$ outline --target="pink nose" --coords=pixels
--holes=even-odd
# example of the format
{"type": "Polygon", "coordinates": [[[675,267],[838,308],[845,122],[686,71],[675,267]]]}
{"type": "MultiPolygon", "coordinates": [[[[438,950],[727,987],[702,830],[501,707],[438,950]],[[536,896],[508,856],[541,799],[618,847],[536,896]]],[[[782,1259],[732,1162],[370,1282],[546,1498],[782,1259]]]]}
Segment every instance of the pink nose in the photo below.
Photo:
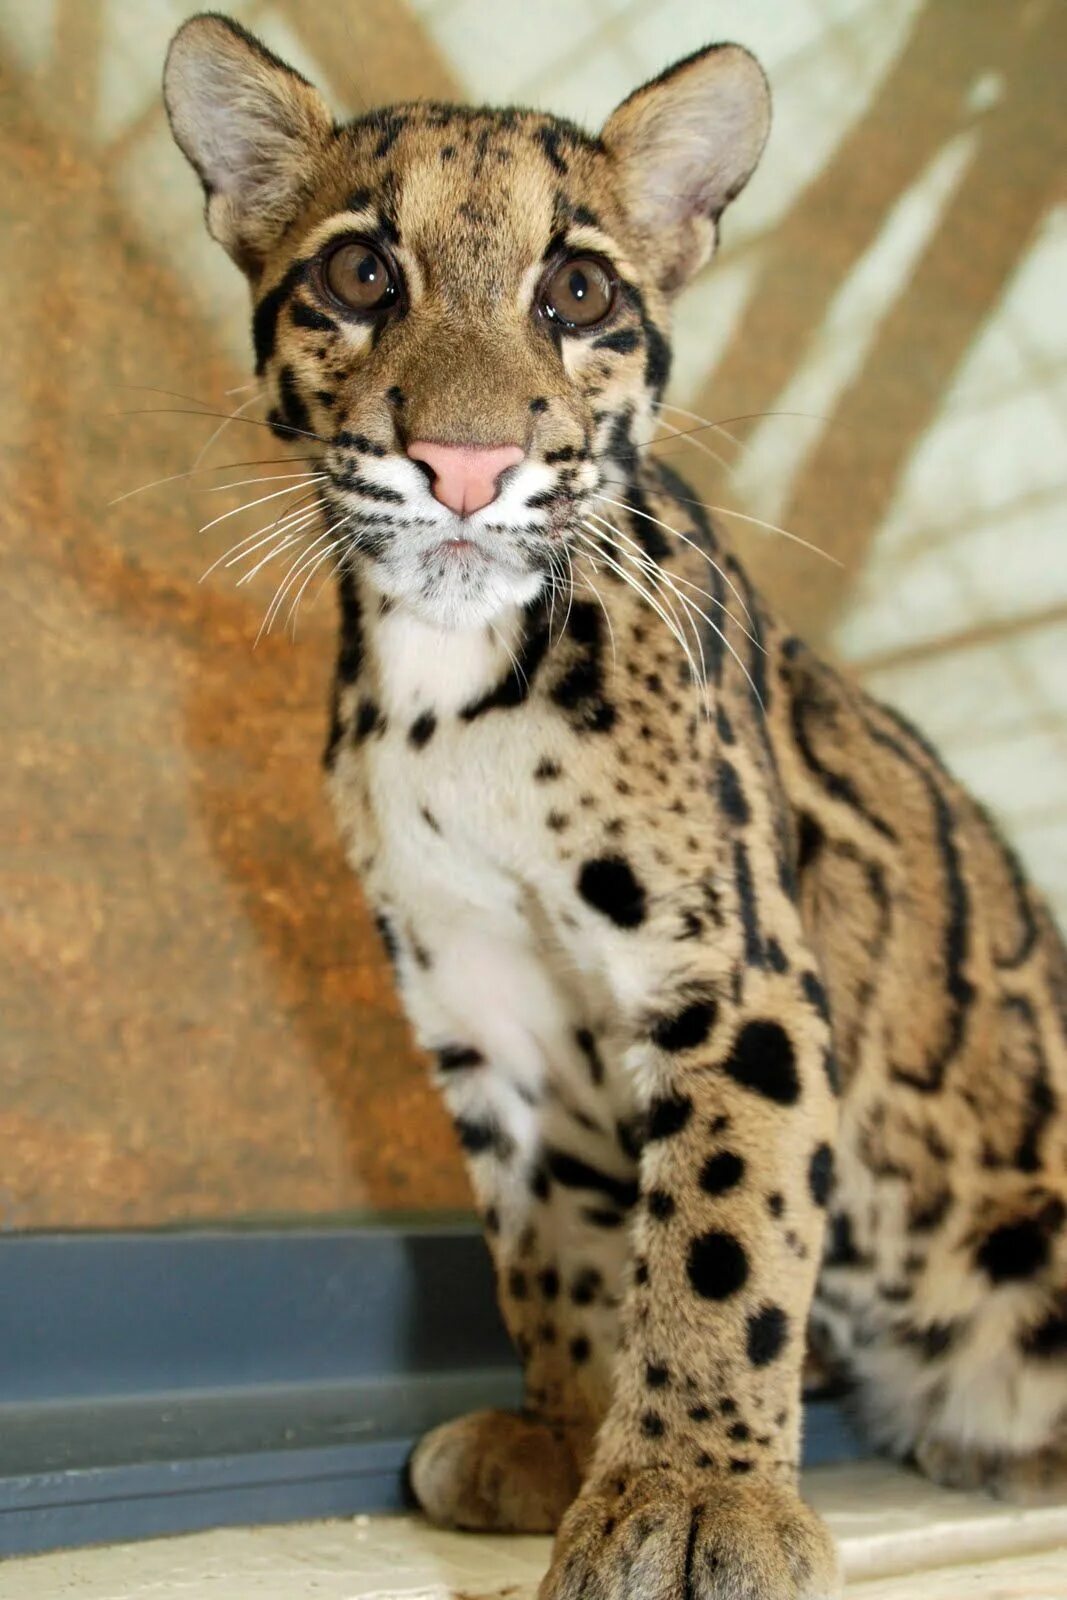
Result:
{"type": "Polygon", "coordinates": [[[409,457],[426,465],[433,475],[432,493],[439,501],[461,516],[468,515],[490,504],[497,497],[499,477],[507,469],[523,460],[524,452],[519,446],[507,445],[484,447],[454,446],[436,442],[416,441],[408,446],[409,457]]]}

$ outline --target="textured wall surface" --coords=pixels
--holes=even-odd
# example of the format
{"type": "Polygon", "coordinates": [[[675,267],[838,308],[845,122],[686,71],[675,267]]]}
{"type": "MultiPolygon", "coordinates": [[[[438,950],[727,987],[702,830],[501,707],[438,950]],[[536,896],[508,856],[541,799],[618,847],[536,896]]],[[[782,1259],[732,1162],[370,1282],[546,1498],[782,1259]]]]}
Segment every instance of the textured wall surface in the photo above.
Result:
{"type": "MultiPolygon", "coordinates": [[[[157,93],[162,54],[186,0],[0,0],[3,429],[0,438],[4,579],[0,592],[0,1227],[123,1226],[238,1216],[431,1209],[466,1203],[449,1131],[406,1037],[373,931],[335,843],[317,769],[332,649],[331,595],[302,610],[296,643],[278,631],[252,648],[273,588],[268,571],[246,586],[214,559],[257,524],[254,508],[200,534],[198,527],[270,486],[216,487],[284,468],[249,381],[245,288],[201,227],[198,186],[169,140],[157,93]],[[193,474],[111,503],[134,488],[196,468],[193,474]]],[[[633,85],[710,37],[735,37],[758,50],[774,81],[778,121],[761,171],[728,219],[721,259],[680,305],[678,360],[659,452],[689,472],[701,497],[794,534],[731,522],[757,578],[801,627],[919,721],[1003,820],[1063,917],[1067,911],[1067,367],[1064,71],[1067,67],[1067,8],[1053,0],[511,0],[249,1],[228,7],[351,111],[412,94],[541,103],[594,126],[633,85]],[[671,441],[698,418],[729,427],[671,441]]]]}

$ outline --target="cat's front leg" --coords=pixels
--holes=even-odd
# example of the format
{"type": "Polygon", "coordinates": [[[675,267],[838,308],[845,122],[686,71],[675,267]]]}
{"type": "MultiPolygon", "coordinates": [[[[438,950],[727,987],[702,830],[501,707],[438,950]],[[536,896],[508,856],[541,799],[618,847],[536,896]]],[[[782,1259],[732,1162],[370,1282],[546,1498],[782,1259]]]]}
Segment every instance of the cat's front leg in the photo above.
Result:
{"type": "Polygon", "coordinates": [[[409,1468],[416,1499],[434,1522],[483,1531],[553,1532],[576,1494],[591,1455],[595,1429],[607,1405],[627,1253],[626,1222],[637,1192],[634,1152],[621,1143],[614,1122],[603,1115],[594,1043],[519,927],[485,933],[459,912],[447,918],[421,919],[417,938],[391,908],[384,913],[406,1007],[421,1042],[436,1060],[436,1080],[456,1127],[495,1267],[500,1308],[524,1369],[524,1402],[520,1413],[481,1412],[447,1423],[420,1441],[409,1468]]]}
{"type": "Polygon", "coordinates": [[[823,1600],[839,1591],[832,1539],[797,1494],[801,1376],[807,1315],[820,1255],[832,1168],[834,1101],[824,1000],[795,921],[787,909],[776,932],[775,962],[738,963],[736,980],[693,962],[669,1004],[646,1011],[631,1032],[625,1067],[647,1094],[648,1136],[640,1164],[641,1196],[633,1227],[634,1260],[623,1312],[623,1344],[611,1404],[581,1493],[563,1522],[540,1600],[682,1600],[823,1600]]]}

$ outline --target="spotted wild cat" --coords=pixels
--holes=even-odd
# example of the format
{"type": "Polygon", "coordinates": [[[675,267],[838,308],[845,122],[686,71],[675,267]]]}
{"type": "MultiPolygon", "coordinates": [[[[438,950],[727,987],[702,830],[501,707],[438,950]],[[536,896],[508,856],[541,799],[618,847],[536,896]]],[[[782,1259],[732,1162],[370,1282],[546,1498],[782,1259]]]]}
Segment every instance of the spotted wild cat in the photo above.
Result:
{"type": "Polygon", "coordinates": [[[457,1125],[496,1266],[502,1310],[525,1367],[525,1410],[465,1417],[432,1433],[413,1458],[413,1486],[430,1517],[465,1529],[560,1529],[542,1599],[824,1597],[839,1592],[833,1541],[797,1493],[802,1365],[808,1340],[850,1380],[873,1441],[942,1480],[1020,1497],[1067,1492],[1067,961],[1053,922],[989,822],[916,732],[791,636],[752,589],[727,536],[645,446],[668,375],[670,299],[714,252],[720,216],[756,167],[769,127],[769,92],[758,65],[732,44],[699,51],[629,97],[594,138],[544,113],[407,103],[337,124],[313,88],[232,22],[204,15],[181,28],[168,55],[164,91],[176,139],[204,182],[208,228],[250,278],[257,369],[274,400],[273,424],[320,471],[319,518],[280,518],[295,586],[327,558],[337,563],[342,632],[326,767],[345,844],[389,946],[405,1005],[457,1125]]]}

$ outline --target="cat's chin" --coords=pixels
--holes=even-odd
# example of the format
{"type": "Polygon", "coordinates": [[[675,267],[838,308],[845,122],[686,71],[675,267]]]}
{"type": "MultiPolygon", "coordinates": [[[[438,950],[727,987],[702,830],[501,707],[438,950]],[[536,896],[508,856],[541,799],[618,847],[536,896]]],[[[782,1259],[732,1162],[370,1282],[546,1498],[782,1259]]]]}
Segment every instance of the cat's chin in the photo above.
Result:
{"type": "Polygon", "coordinates": [[[523,571],[483,557],[466,555],[462,552],[446,552],[439,561],[416,568],[373,563],[369,575],[374,588],[385,598],[421,621],[442,630],[459,632],[496,624],[535,601],[545,588],[545,575],[537,571],[523,571]]]}

